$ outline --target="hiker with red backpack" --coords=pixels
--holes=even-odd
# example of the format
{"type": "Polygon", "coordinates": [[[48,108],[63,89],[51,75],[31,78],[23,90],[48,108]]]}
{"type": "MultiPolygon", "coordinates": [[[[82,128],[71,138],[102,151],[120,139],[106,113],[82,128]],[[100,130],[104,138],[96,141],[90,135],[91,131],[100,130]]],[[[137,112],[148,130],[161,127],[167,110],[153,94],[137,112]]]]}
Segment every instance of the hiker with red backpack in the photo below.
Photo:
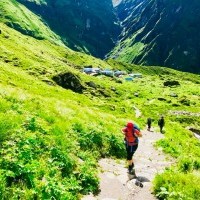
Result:
{"type": "Polygon", "coordinates": [[[133,158],[133,156],[136,151],[138,147],[138,143],[139,141],[138,137],[142,137],[142,133],[141,133],[139,128],[133,123],[132,122],[128,122],[126,126],[122,130],[123,135],[124,133],[125,138],[125,142],[127,154],[128,168],[128,173],[134,176],[135,177],[137,177],[135,173],[133,158]]]}

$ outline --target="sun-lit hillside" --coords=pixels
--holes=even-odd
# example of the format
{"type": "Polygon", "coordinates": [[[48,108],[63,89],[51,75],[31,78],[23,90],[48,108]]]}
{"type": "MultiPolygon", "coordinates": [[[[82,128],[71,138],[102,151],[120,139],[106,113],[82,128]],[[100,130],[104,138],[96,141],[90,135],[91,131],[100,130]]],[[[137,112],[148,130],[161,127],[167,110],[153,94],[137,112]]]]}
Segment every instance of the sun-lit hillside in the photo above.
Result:
{"type": "Polygon", "coordinates": [[[177,165],[172,167],[163,174],[156,178],[155,185],[155,191],[161,199],[167,197],[178,198],[182,195],[185,199],[190,198],[197,199],[200,190],[198,184],[200,163],[199,156],[199,142],[186,127],[200,128],[200,118],[195,116],[200,113],[200,93],[199,89],[200,79],[198,75],[180,72],[162,67],[143,67],[121,63],[113,60],[103,61],[52,43],[46,40],[38,40],[15,31],[4,24],[0,24],[0,142],[0,199],[80,199],[82,195],[90,193],[97,193],[99,185],[98,175],[98,158],[109,157],[125,159],[123,137],[120,130],[128,120],[135,120],[143,130],[146,125],[146,118],[152,116],[155,127],[160,114],[165,115],[166,121],[165,133],[166,138],[158,143],[164,151],[171,154],[177,161],[177,165]],[[101,67],[102,69],[109,68],[115,70],[124,70],[128,73],[141,73],[143,77],[126,82],[124,78],[102,76],[92,76],[81,73],[85,66],[101,67]],[[77,93],[69,89],[65,89],[59,86],[53,81],[53,77],[68,72],[77,76],[84,88],[82,93],[77,93]],[[170,86],[164,86],[165,82],[173,80],[178,81],[180,85],[170,86]],[[136,117],[135,108],[139,109],[142,114],[139,118],[136,117]],[[186,111],[187,115],[175,114],[179,111],[186,111]],[[162,193],[162,187],[166,188],[168,193],[162,193]]]}

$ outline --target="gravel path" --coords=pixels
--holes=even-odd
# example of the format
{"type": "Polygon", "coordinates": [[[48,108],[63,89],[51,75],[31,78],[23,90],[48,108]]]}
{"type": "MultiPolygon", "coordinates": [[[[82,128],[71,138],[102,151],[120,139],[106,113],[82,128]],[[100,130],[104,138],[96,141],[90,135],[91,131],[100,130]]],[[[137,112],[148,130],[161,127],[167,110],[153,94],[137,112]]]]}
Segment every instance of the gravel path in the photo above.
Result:
{"type": "Polygon", "coordinates": [[[148,131],[143,131],[143,136],[140,140],[139,147],[134,156],[135,160],[135,167],[136,173],[139,178],[143,183],[143,188],[135,185],[136,179],[130,180],[130,177],[128,177],[126,165],[125,161],[117,161],[110,159],[100,159],[99,164],[102,169],[100,175],[100,187],[101,191],[99,195],[94,197],[93,195],[86,196],[81,200],[138,200],[142,199],[147,200],[156,200],[155,196],[152,193],[152,181],[156,174],[162,172],[166,167],[171,165],[172,163],[160,150],[156,150],[153,145],[156,141],[164,137],[162,134],[148,131]]]}

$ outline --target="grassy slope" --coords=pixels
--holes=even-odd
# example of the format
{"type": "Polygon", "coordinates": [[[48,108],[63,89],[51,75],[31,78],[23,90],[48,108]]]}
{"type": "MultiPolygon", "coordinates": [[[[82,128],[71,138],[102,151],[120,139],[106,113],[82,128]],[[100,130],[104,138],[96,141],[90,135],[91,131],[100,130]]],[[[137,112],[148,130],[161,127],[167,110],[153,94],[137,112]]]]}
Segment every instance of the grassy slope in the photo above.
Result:
{"type": "Polygon", "coordinates": [[[119,130],[128,119],[135,120],[133,106],[138,107],[142,112],[142,117],[136,120],[141,127],[145,127],[146,117],[151,116],[154,120],[154,126],[160,114],[164,114],[166,118],[166,139],[159,142],[163,149],[177,158],[177,165],[169,170],[163,175],[158,177],[155,182],[155,190],[161,199],[167,198],[172,199],[183,197],[183,199],[196,198],[198,194],[199,170],[200,166],[199,143],[184,127],[189,126],[200,127],[200,121],[194,116],[182,116],[176,117],[170,114],[168,110],[184,110],[195,113],[200,113],[199,88],[200,80],[199,76],[187,73],[183,73],[165,68],[151,67],[143,67],[125,64],[111,60],[105,62],[83,54],[74,52],[52,44],[44,40],[39,41],[32,38],[24,36],[0,23],[1,32],[0,37],[1,48],[0,53],[0,77],[0,99],[1,103],[0,114],[0,142],[1,146],[0,171],[0,191],[1,199],[14,199],[19,197],[23,199],[48,199],[51,195],[57,199],[77,199],[82,194],[92,191],[97,191],[98,185],[96,166],[97,159],[102,156],[109,156],[124,157],[122,138],[119,130]],[[51,76],[61,72],[70,71],[79,75],[83,83],[90,80],[94,82],[111,96],[107,98],[93,95],[96,91],[89,88],[84,92],[88,95],[77,94],[69,90],[65,90],[57,86],[50,86],[40,80],[51,80],[51,76]],[[143,73],[145,78],[119,84],[109,78],[101,77],[93,77],[82,74],[80,70],[86,65],[100,66],[104,68],[123,69],[143,73]],[[169,79],[178,80],[181,86],[171,88],[163,86],[163,82],[169,79]],[[183,98],[190,100],[190,107],[181,103],[183,98]],[[178,97],[170,97],[171,92],[177,93],[178,97]],[[166,101],[159,101],[158,97],[166,98],[166,101]],[[139,97],[134,96],[135,92],[139,93],[139,97]]]}
{"type": "Polygon", "coordinates": [[[26,35],[30,35],[36,38],[41,39],[47,39],[53,42],[60,44],[62,44],[62,43],[59,36],[58,36],[52,31],[50,29],[42,20],[41,18],[32,12],[27,9],[26,7],[14,0],[1,0],[0,3],[1,10],[0,15],[0,21],[5,23],[11,27],[12,27],[26,35]]]}

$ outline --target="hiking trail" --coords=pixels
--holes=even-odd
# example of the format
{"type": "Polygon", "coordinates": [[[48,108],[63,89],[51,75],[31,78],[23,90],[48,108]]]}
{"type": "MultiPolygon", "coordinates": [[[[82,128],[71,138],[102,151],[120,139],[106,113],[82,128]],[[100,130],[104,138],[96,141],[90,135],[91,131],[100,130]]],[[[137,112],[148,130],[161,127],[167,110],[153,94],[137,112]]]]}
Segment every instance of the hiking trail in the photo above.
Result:
{"type": "Polygon", "coordinates": [[[157,173],[162,173],[165,167],[169,166],[173,163],[172,159],[167,159],[166,155],[162,153],[161,149],[155,149],[153,145],[158,140],[164,137],[162,134],[154,132],[146,131],[142,131],[143,135],[140,139],[139,146],[134,156],[135,169],[137,176],[141,179],[143,184],[143,188],[135,185],[135,179],[129,181],[126,165],[126,161],[114,161],[116,160],[106,158],[99,161],[99,164],[101,168],[101,171],[99,175],[100,179],[100,192],[97,196],[89,195],[83,197],[82,200],[136,200],[140,199],[151,200],[156,200],[156,197],[152,193],[152,181],[157,173]]]}

